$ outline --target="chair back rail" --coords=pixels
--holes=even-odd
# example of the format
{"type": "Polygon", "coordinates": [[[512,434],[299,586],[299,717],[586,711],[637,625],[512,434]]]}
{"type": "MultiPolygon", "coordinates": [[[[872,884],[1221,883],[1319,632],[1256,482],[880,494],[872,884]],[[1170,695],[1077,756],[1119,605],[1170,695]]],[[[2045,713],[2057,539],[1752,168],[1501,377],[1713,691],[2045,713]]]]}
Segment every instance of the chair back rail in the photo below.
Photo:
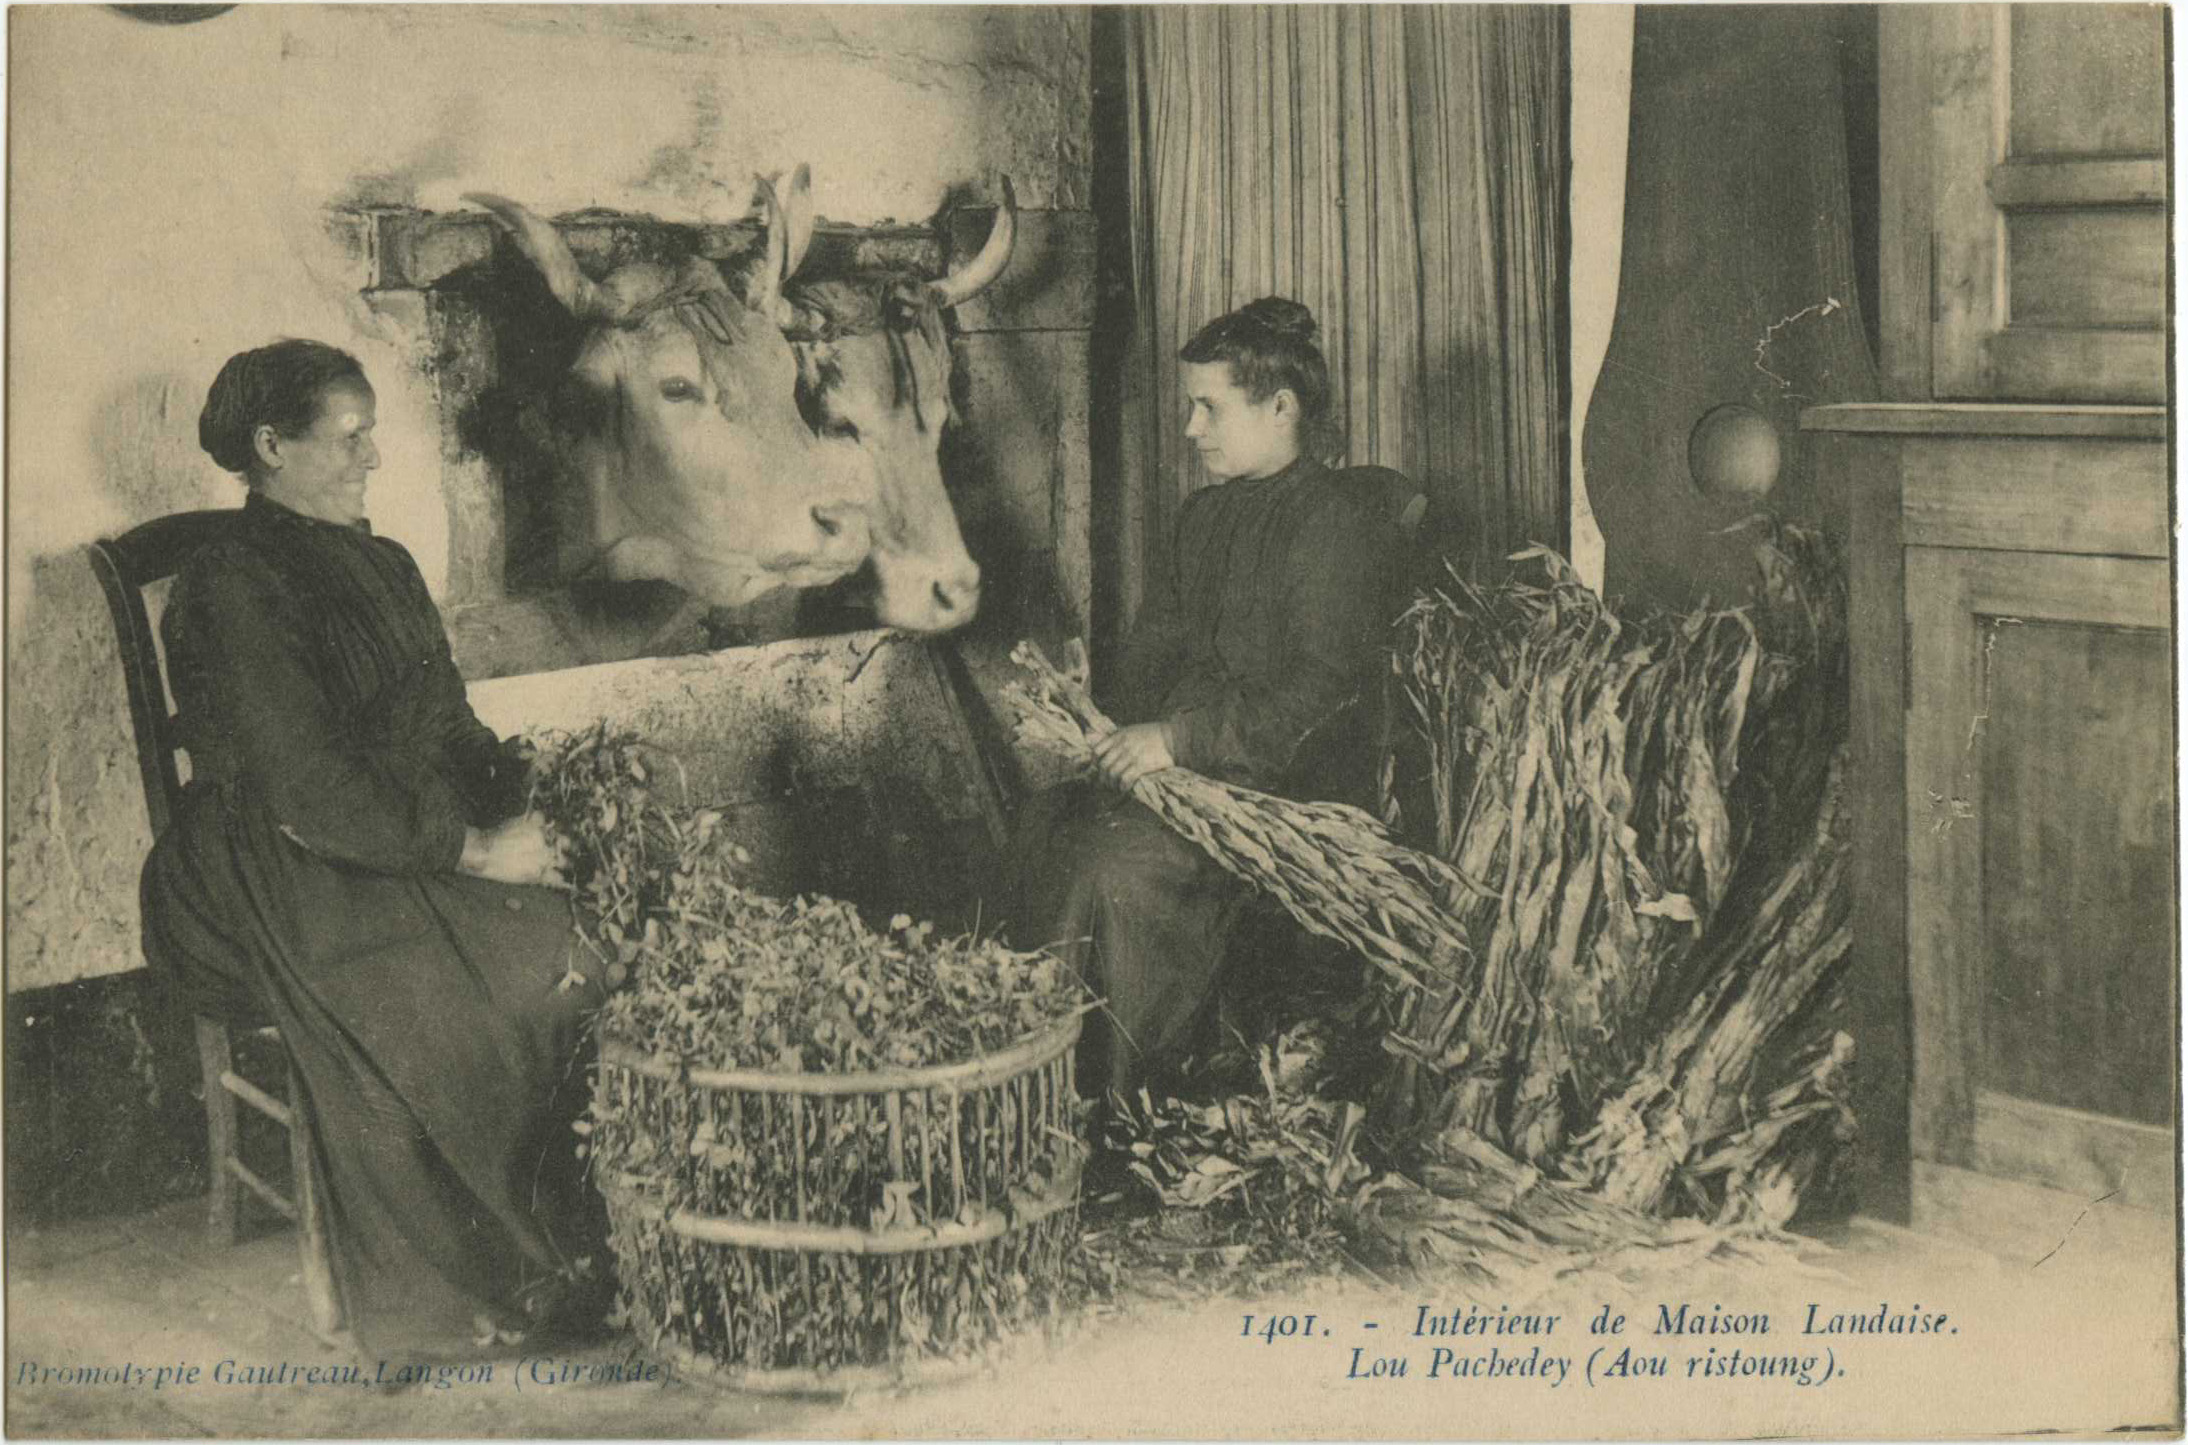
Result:
{"type": "Polygon", "coordinates": [[[169,708],[157,636],[144,601],[145,589],[176,574],[198,549],[229,534],[241,510],[232,508],[177,513],[148,521],[116,537],[94,541],[88,549],[92,568],[108,603],[116,631],[140,769],[153,835],[163,834],[179,802],[182,786],[176,755],[182,748],[178,717],[169,708]]]}

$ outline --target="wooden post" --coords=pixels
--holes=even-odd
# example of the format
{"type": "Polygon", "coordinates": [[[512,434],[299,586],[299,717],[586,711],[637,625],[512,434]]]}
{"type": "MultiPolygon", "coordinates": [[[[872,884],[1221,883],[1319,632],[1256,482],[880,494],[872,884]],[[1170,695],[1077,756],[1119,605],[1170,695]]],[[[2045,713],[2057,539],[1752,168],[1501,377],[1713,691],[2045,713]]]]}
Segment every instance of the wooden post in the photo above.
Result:
{"type": "Polygon", "coordinates": [[[1904,1224],[1912,1220],[1911,1106],[1913,1054],[1912,1005],[1907,948],[1907,887],[1905,873],[1905,710],[1904,561],[1898,463],[1890,442],[1827,433],[1829,422],[1813,411],[1803,420],[1818,441],[1820,492],[1847,509],[1849,544],[1849,734],[1853,814],[1851,857],[1854,933],[1848,979],[1849,1028],[1857,1043],[1854,1108],[1860,1127],[1852,1158],[1858,1207],[1869,1216],[1904,1224]]]}

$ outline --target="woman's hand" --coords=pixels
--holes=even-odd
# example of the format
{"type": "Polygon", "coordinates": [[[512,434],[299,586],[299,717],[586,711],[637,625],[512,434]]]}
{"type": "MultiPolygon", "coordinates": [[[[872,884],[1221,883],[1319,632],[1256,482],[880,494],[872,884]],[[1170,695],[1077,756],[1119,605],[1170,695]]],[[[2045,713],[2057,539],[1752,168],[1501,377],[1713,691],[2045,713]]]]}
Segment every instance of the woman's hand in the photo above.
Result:
{"type": "Polygon", "coordinates": [[[542,814],[526,813],[490,829],[467,828],[458,871],[499,882],[567,888],[561,845],[553,839],[542,814]]]}
{"type": "Polygon", "coordinates": [[[1172,733],[1168,723],[1155,722],[1130,725],[1117,729],[1094,745],[1095,762],[1102,776],[1119,789],[1128,792],[1145,776],[1175,766],[1172,733]]]}

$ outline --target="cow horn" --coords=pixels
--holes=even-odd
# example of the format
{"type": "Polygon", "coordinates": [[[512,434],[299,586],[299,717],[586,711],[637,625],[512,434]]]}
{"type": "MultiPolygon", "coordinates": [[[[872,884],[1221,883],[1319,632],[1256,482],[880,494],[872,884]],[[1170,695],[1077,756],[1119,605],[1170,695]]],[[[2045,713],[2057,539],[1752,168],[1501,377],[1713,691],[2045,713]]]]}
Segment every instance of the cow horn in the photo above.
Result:
{"type": "Polygon", "coordinates": [[[788,230],[786,250],[783,262],[782,278],[786,281],[798,272],[809,250],[814,234],[815,216],[811,198],[809,164],[801,163],[792,174],[787,192],[781,199],[788,230]]]}
{"type": "Polygon", "coordinates": [[[583,274],[569,246],[554,226],[515,201],[489,193],[467,193],[465,199],[485,208],[505,228],[518,248],[542,275],[553,295],[575,319],[585,322],[614,322],[622,311],[607,292],[583,274]]]}
{"type": "Polygon", "coordinates": [[[963,303],[991,286],[1008,266],[1015,245],[1016,205],[1014,190],[1008,176],[999,177],[1002,195],[989,236],[980,253],[969,263],[931,285],[932,292],[942,306],[949,307],[963,303]]]}
{"type": "Polygon", "coordinates": [[[747,305],[780,324],[787,319],[787,306],[782,294],[792,226],[770,179],[760,175],[755,181],[762,203],[764,234],[763,252],[747,273],[743,288],[747,305]]]}

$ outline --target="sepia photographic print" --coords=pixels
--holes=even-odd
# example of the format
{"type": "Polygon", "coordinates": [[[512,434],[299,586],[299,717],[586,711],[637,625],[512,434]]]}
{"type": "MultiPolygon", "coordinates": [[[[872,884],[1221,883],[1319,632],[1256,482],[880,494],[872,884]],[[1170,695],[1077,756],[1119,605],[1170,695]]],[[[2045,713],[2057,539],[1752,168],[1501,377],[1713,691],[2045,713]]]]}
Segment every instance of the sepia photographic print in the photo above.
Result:
{"type": "Polygon", "coordinates": [[[2173,453],[2171,10],[2159,4],[1900,5],[13,5],[7,27],[5,1429],[10,1438],[1922,1439],[2183,1432],[2173,453]]]}

